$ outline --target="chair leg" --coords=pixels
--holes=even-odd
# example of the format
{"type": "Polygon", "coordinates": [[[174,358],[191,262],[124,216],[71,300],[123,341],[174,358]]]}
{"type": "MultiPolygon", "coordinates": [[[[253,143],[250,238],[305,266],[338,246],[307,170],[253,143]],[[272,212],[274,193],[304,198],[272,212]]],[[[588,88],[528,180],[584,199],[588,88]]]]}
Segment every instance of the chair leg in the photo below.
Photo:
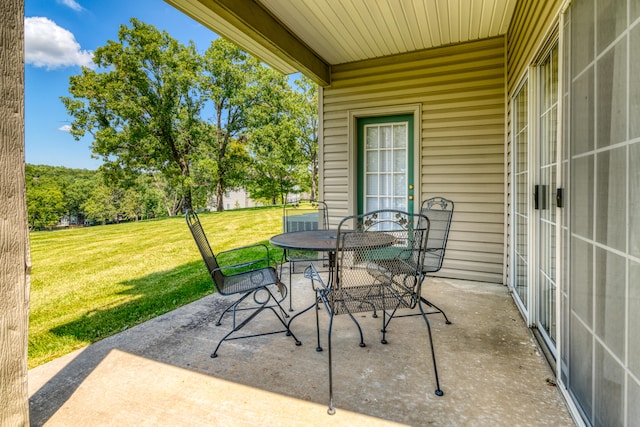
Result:
{"type": "Polygon", "coordinates": [[[387,344],[386,337],[386,331],[391,321],[394,317],[400,305],[399,302],[390,314],[391,315],[387,315],[386,310],[382,310],[383,312],[383,326],[381,330],[381,331],[383,335],[381,342],[383,344],[387,344]],[[388,320],[384,320],[387,318],[388,316],[388,320]]]}
{"type": "Polygon", "coordinates": [[[357,326],[360,338],[360,341],[359,346],[362,347],[366,347],[366,345],[363,338],[363,333],[361,327],[355,317],[350,313],[348,313],[349,316],[355,324],[357,326]]]}
{"type": "MultiPolygon", "coordinates": [[[[247,324],[264,309],[269,300],[268,299],[248,317],[241,323],[237,326],[235,326],[235,321],[233,329],[229,332],[220,340],[210,358],[217,358],[217,352],[222,343],[228,339],[232,334],[240,330],[247,324]]],[[[239,301],[235,303],[237,304],[239,301]]]]}
{"type": "MultiPolygon", "coordinates": [[[[429,314],[435,314],[440,313],[444,316],[446,325],[447,324],[451,324],[451,322],[446,315],[444,311],[432,303],[422,296],[421,296],[419,292],[420,297],[419,300],[423,303],[432,308],[436,310],[437,311],[426,313],[429,314]]],[[[421,290],[422,289],[422,285],[425,280],[427,276],[423,274],[420,279],[420,283],[417,289],[421,290]]]]}
{"type": "MultiPolygon", "coordinates": [[[[302,344],[291,331],[289,326],[277,312],[273,306],[268,305],[272,299],[279,308],[284,314],[284,309],[268,288],[262,288],[268,293],[269,297],[262,303],[245,319],[237,326],[235,324],[235,307],[248,296],[255,292],[251,292],[245,295],[234,303],[234,320],[232,330],[225,335],[218,343],[214,351],[211,355],[211,358],[217,358],[217,352],[223,342],[229,340],[248,338],[265,335],[278,333],[282,332],[286,332],[286,335],[290,336],[294,339],[296,346],[300,346],[302,344]],[[240,330],[252,320],[261,312],[266,308],[270,309],[285,328],[285,330],[230,338],[231,335],[240,330]]],[[[229,310],[228,307],[225,312],[229,310]]]]}
{"type": "Polygon", "coordinates": [[[316,351],[319,352],[323,351],[323,349],[321,346],[320,341],[319,320],[319,299],[320,297],[317,289],[315,292],[316,293],[315,308],[316,327],[317,335],[317,344],[316,351]]]}
{"type": "Polygon", "coordinates": [[[428,330],[428,334],[431,351],[434,370],[436,383],[436,387],[435,394],[438,396],[443,396],[444,392],[442,391],[440,387],[438,374],[435,354],[431,330],[429,321],[427,315],[424,310],[422,305],[422,301],[420,300],[418,305],[423,318],[425,321],[428,330]]]}
{"type": "Polygon", "coordinates": [[[421,301],[430,307],[436,310],[436,311],[426,314],[435,314],[440,313],[444,316],[446,325],[447,324],[451,324],[451,322],[447,317],[444,311],[437,306],[421,296],[420,299],[421,301]]]}
{"type": "MultiPolygon", "coordinates": [[[[381,331],[382,335],[381,344],[386,344],[388,343],[386,339],[386,332],[387,326],[393,316],[393,314],[390,316],[389,321],[386,321],[386,310],[383,309],[382,312],[383,313],[382,322],[383,326],[381,331]]],[[[395,314],[395,309],[394,312],[395,314]]]]}
{"type": "Polygon", "coordinates": [[[279,271],[279,276],[282,277],[283,267],[285,263],[289,264],[289,286],[288,290],[289,296],[289,311],[295,311],[292,307],[292,284],[291,273],[292,275],[291,263],[288,259],[287,255],[287,251],[288,250],[284,249],[279,268],[280,272],[279,271]]]}
{"type": "Polygon", "coordinates": [[[289,312],[294,311],[293,307],[292,306],[292,277],[294,269],[294,266],[292,269],[293,264],[290,260],[289,263],[289,312]]]}
{"type": "Polygon", "coordinates": [[[333,315],[330,316],[328,331],[328,353],[329,375],[329,404],[327,412],[330,415],[334,415],[336,412],[333,401],[333,393],[332,370],[332,353],[331,338],[333,319],[333,315]]]}
{"type": "Polygon", "coordinates": [[[278,307],[282,316],[278,315],[273,306],[267,306],[274,314],[285,328],[285,332],[287,336],[291,336],[294,340],[297,346],[301,346],[301,343],[290,330],[290,322],[285,322],[284,319],[289,317],[285,310],[280,303],[273,294],[268,288],[264,288],[269,295],[269,299],[267,299],[267,304],[270,299],[274,299],[273,300],[278,307]]]}
{"type": "Polygon", "coordinates": [[[222,312],[217,321],[215,325],[220,327],[222,319],[226,313],[233,309],[233,326],[231,327],[235,328],[235,312],[236,308],[242,301],[248,297],[252,293],[247,293],[230,305],[222,312]]]}
{"type": "Polygon", "coordinates": [[[295,336],[290,329],[288,324],[284,321],[284,319],[279,316],[273,307],[266,307],[268,308],[273,312],[281,323],[286,329],[286,334],[287,336],[291,336],[294,340],[296,346],[300,346],[302,343],[295,336]]]}

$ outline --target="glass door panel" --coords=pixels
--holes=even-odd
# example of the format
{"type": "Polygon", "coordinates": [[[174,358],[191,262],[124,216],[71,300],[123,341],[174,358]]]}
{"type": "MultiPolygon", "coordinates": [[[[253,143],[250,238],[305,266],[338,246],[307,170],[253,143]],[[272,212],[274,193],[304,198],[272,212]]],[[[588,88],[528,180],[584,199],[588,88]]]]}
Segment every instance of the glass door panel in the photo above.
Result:
{"type": "Polygon", "coordinates": [[[536,324],[550,350],[555,356],[556,326],[556,213],[557,133],[558,101],[558,47],[554,46],[538,67],[540,85],[539,98],[539,112],[538,116],[539,127],[537,173],[538,181],[536,220],[538,261],[536,268],[537,298],[536,305],[537,309],[536,324]]]}
{"type": "Polygon", "coordinates": [[[358,138],[359,144],[358,157],[363,160],[359,162],[358,184],[359,192],[358,211],[362,213],[380,209],[396,209],[406,211],[413,211],[413,116],[407,116],[379,117],[358,120],[358,138]]]}

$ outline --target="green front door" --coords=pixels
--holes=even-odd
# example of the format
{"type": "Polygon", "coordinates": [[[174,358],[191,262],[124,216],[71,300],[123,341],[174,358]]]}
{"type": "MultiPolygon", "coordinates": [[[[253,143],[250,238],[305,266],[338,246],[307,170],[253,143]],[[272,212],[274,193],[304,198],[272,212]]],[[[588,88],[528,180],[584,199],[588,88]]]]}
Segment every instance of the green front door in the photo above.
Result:
{"type": "Polygon", "coordinates": [[[413,152],[414,146],[413,115],[399,115],[393,116],[364,118],[358,119],[358,214],[379,209],[395,209],[413,212],[414,186],[414,165],[413,152]]]}

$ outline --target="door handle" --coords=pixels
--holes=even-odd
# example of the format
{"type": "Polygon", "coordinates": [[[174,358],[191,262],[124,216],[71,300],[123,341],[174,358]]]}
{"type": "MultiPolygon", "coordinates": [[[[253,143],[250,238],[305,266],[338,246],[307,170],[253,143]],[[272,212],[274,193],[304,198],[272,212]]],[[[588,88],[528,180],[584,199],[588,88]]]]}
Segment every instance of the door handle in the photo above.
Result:
{"type": "Polygon", "coordinates": [[[557,207],[562,208],[564,207],[564,189],[562,188],[557,188],[556,197],[556,203],[557,207]]]}
{"type": "Polygon", "coordinates": [[[543,210],[547,209],[547,185],[534,185],[534,209],[539,210],[543,210]]]}

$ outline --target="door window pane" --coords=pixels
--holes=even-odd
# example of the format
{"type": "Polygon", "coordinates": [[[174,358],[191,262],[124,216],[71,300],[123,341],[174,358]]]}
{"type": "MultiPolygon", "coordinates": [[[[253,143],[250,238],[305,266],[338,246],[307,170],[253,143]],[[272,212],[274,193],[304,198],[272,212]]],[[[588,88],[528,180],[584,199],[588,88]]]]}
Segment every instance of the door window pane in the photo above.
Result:
{"type": "Polygon", "coordinates": [[[571,197],[571,221],[573,232],[587,238],[591,238],[593,234],[593,205],[594,199],[593,192],[594,174],[593,155],[577,157],[572,163],[571,170],[572,174],[571,179],[572,187],[569,193],[571,197]]]}
{"type": "MultiPolygon", "coordinates": [[[[636,47],[640,46],[640,25],[637,25],[630,33],[630,39],[629,43],[632,49],[630,49],[629,92],[629,117],[634,118],[640,117],[640,49],[636,47]]],[[[632,119],[629,122],[629,130],[631,138],[635,138],[640,136],[640,120],[632,119]]],[[[637,5],[638,10],[640,10],[640,2],[631,2],[637,5]]]]}
{"type": "Polygon", "coordinates": [[[599,0],[595,2],[597,6],[597,17],[598,21],[597,30],[597,42],[598,53],[600,53],[608,47],[621,33],[626,28],[627,22],[627,6],[626,1],[612,0],[599,0]]]}
{"type": "Polygon", "coordinates": [[[378,148],[378,128],[376,127],[372,127],[368,126],[365,128],[366,138],[366,149],[374,149],[378,148]]]}
{"type": "Polygon", "coordinates": [[[395,174],[393,178],[394,180],[394,194],[397,196],[406,196],[407,194],[408,187],[406,181],[406,175],[402,174],[395,174]]]}
{"type": "Polygon", "coordinates": [[[398,124],[394,126],[394,146],[397,148],[405,148],[407,144],[408,139],[407,128],[407,124],[398,124]]]}
{"type": "Polygon", "coordinates": [[[376,172],[379,170],[378,161],[378,152],[376,151],[367,151],[365,155],[366,157],[366,162],[367,172],[372,173],[372,172],[376,172]]]}
{"type": "Polygon", "coordinates": [[[570,337],[569,351],[570,351],[569,357],[570,361],[569,366],[569,386],[580,403],[583,410],[586,414],[591,414],[592,398],[591,390],[592,388],[592,365],[593,361],[592,354],[592,335],[577,318],[572,316],[570,320],[572,331],[570,337]]]}
{"type": "Polygon", "coordinates": [[[599,426],[624,426],[624,411],[623,407],[624,401],[624,372],[621,366],[600,343],[596,340],[595,351],[595,369],[594,388],[600,391],[595,395],[594,408],[594,425],[599,426]]]}
{"type": "Polygon", "coordinates": [[[626,206],[627,202],[626,183],[626,147],[616,149],[598,153],[596,157],[598,178],[597,185],[596,212],[596,241],[623,251],[626,249],[626,206]]]}
{"type": "Polygon", "coordinates": [[[397,172],[406,172],[407,168],[407,152],[405,148],[401,150],[393,150],[394,162],[394,170],[397,174],[397,172]]]}
{"type": "Polygon", "coordinates": [[[371,174],[367,174],[366,179],[366,194],[369,195],[374,195],[378,194],[379,190],[378,189],[378,176],[376,175],[371,174]]]}
{"type": "Polygon", "coordinates": [[[382,126],[378,129],[380,129],[380,147],[383,148],[388,148],[392,147],[392,126],[382,126]]]}
{"type": "Polygon", "coordinates": [[[372,211],[380,209],[379,208],[378,201],[378,197],[367,197],[366,200],[365,207],[365,211],[368,212],[372,211]]]}
{"type": "Polygon", "coordinates": [[[380,164],[380,169],[378,169],[382,172],[388,172],[393,170],[392,165],[392,152],[391,152],[387,150],[381,150],[380,152],[379,150],[380,164]]]}
{"type": "Polygon", "coordinates": [[[627,54],[626,38],[617,43],[615,47],[611,49],[600,58],[597,65],[597,74],[598,78],[597,93],[597,147],[602,148],[623,141],[626,137],[627,123],[626,116],[627,92],[626,68],[627,54]]]}
{"type": "Polygon", "coordinates": [[[629,219],[629,250],[631,255],[640,258],[640,215],[637,214],[640,213],[640,185],[636,185],[640,182],[640,141],[629,145],[629,183],[637,183],[634,185],[630,185],[629,189],[630,197],[628,205],[629,219]]]}
{"type": "Polygon", "coordinates": [[[596,252],[596,296],[595,300],[596,328],[596,333],[606,344],[609,349],[619,358],[624,359],[624,345],[626,309],[625,298],[625,262],[624,258],[606,250],[598,248],[596,252]]]}
{"type": "MultiPolygon", "coordinates": [[[[637,357],[630,357],[629,364],[630,371],[638,378],[640,378],[640,357],[636,356],[640,354],[640,334],[637,325],[640,325],[640,286],[637,281],[640,276],[640,263],[629,261],[629,277],[635,279],[634,286],[629,286],[629,325],[633,325],[627,332],[629,350],[629,354],[637,357]]],[[[637,404],[639,413],[640,411],[640,405],[637,404]]],[[[640,400],[635,400],[636,402],[640,402],[640,400]]]]}
{"type": "Polygon", "coordinates": [[[592,327],[593,303],[593,246],[581,239],[573,238],[571,245],[571,282],[570,286],[571,292],[570,301],[572,310],[587,326],[592,327]]]}
{"type": "Polygon", "coordinates": [[[628,420],[640,420],[640,405],[634,404],[632,402],[640,402],[640,385],[631,375],[627,375],[629,387],[629,390],[627,398],[627,406],[628,420]]]}
{"type": "Polygon", "coordinates": [[[571,153],[574,155],[582,154],[593,150],[594,144],[594,124],[595,118],[593,105],[594,97],[594,77],[593,68],[589,68],[585,73],[572,82],[571,113],[569,116],[571,120],[570,126],[571,136],[570,140],[571,146],[571,153]]]}
{"type": "Polygon", "coordinates": [[[379,177],[380,183],[379,191],[379,195],[383,196],[387,196],[392,195],[392,190],[391,181],[392,175],[388,174],[384,174],[383,176],[382,173],[379,177]]]}

